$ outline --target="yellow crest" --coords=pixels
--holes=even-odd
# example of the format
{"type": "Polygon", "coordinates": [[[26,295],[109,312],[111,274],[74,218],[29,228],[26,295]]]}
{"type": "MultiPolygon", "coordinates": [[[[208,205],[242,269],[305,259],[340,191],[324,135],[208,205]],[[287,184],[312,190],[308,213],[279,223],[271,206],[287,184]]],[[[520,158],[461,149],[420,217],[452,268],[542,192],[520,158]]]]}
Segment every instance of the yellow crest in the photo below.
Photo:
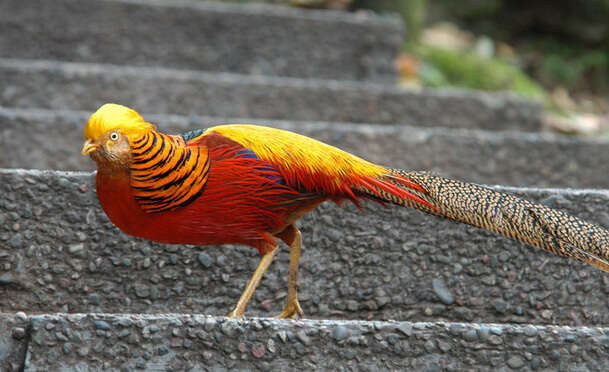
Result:
{"type": "Polygon", "coordinates": [[[155,129],[154,125],[148,123],[134,110],[118,104],[108,103],[100,107],[89,119],[87,124],[84,129],[84,135],[86,139],[95,141],[107,132],[111,130],[117,130],[132,140],[150,131],[155,129]]]}

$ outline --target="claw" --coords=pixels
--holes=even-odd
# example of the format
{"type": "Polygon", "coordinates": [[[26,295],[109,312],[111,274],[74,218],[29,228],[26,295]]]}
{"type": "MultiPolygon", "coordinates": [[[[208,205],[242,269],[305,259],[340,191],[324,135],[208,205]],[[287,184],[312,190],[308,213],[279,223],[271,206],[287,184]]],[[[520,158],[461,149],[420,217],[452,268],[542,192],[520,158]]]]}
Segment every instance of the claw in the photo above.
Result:
{"type": "Polygon", "coordinates": [[[296,299],[287,303],[283,311],[274,318],[281,319],[288,319],[286,318],[295,319],[300,319],[304,318],[304,313],[301,307],[297,298],[296,299]]]}
{"type": "Polygon", "coordinates": [[[244,313],[242,312],[238,312],[236,308],[235,310],[231,311],[226,317],[231,318],[242,318],[244,317],[244,313]]]}

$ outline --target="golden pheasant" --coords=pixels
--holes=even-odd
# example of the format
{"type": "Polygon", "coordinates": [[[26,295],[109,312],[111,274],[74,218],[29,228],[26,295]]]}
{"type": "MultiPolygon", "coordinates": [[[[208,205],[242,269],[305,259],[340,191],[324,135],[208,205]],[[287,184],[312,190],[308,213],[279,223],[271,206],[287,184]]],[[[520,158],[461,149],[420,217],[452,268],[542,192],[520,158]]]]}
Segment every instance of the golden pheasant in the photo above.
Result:
{"type": "Polygon", "coordinates": [[[298,264],[301,251],[301,234],[293,223],[327,199],[336,202],[348,200],[358,205],[364,199],[416,208],[428,213],[490,230],[527,244],[582,261],[609,272],[609,231],[553,209],[479,186],[447,179],[421,172],[392,169],[374,164],[319,141],[287,131],[261,126],[235,124],[217,126],[204,130],[196,130],[180,135],[167,135],[159,132],[134,110],[115,104],[105,104],[91,116],[84,130],[85,142],[81,151],[97,163],[96,185],[99,202],[111,221],[128,234],[164,243],[201,245],[242,244],[257,248],[262,258],[230,316],[241,317],[257,286],[276,253],[279,239],[290,246],[287,302],[279,317],[303,317],[297,294],[298,264]]]}

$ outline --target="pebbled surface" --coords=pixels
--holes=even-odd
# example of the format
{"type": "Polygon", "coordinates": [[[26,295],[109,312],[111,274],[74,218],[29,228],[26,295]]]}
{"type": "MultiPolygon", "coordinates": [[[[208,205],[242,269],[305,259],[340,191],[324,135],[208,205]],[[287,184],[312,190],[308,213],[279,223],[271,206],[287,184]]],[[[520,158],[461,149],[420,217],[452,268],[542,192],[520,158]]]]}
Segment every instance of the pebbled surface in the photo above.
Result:
{"type": "MultiPolygon", "coordinates": [[[[149,120],[158,124],[159,128],[168,133],[182,133],[190,130],[227,122],[243,122],[270,125],[298,132],[331,144],[377,163],[392,167],[415,170],[429,170],[445,176],[478,183],[546,187],[609,188],[609,141],[568,137],[545,133],[541,134],[444,129],[429,129],[406,126],[364,125],[318,122],[289,122],[274,120],[144,115],[149,120]]],[[[78,153],[83,141],[82,131],[91,112],[57,111],[0,108],[0,168],[24,168],[78,170],[94,170],[94,163],[78,153]]]]}
{"type": "Polygon", "coordinates": [[[124,66],[7,59],[0,59],[0,79],[3,83],[0,105],[4,106],[93,111],[104,103],[115,102],[134,107],[137,111],[161,114],[202,115],[226,117],[242,117],[289,120],[332,121],[414,125],[423,127],[478,128],[490,130],[509,130],[540,131],[541,106],[537,103],[498,93],[484,93],[454,90],[425,90],[417,92],[384,85],[318,79],[301,79],[209,73],[158,68],[128,67],[124,66]]]}
{"type": "MultiPolygon", "coordinates": [[[[27,320],[27,316],[23,313],[13,314],[5,314],[0,310],[0,371],[7,372],[19,372],[23,371],[23,362],[25,357],[30,335],[30,324],[27,320]]],[[[2,284],[2,280],[0,275],[0,287],[2,284]]]]}
{"type": "MultiPolygon", "coordinates": [[[[302,220],[304,248],[301,264],[301,303],[307,317],[329,319],[354,319],[520,323],[575,325],[603,325],[609,322],[606,296],[609,291],[609,276],[591,267],[518,244],[478,229],[442,220],[412,210],[366,205],[364,218],[351,204],[342,209],[330,204],[325,204],[302,220]]],[[[123,235],[107,219],[96,202],[92,174],[11,170],[0,170],[0,270],[0,312],[119,312],[142,313],[177,312],[224,315],[232,308],[259,260],[255,249],[239,246],[199,247],[161,245],[123,235]]],[[[577,191],[522,189],[506,190],[566,211],[609,228],[609,193],[605,191],[577,191]]],[[[246,313],[256,316],[278,313],[285,301],[288,257],[287,249],[280,254],[265,276],[246,313]]]]}
{"type": "Polygon", "coordinates": [[[370,14],[354,15],[342,12],[309,11],[257,4],[239,5],[197,1],[139,0],[31,0],[25,4],[18,0],[3,0],[0,6],[0,56],[16,58],[49,59],[84,62],[97,62],[146,66],[158,66],[213,71],[227,71],[248,74],[391,82],[396,78],[392,63],[402,42],[403,25],[396,17],[377,17],[370,14]]]}
{"type": "Polygon", "coordinates": [[[236,320],[199,315],[168,314],[164,315],[58,314],[31,317],[32,333],[24,371],[74,370],[83,371],[113,370],[130,371],[140,370],[167,371],[286,370],[290,369],[356,371],[397,370],[446,371],[481,370],[606,371],[609,367],[609,360],[605,357],[609,346],[609,328],[577,328],[549,326],[485,324],[385,322],[333,321],[281,321],[269,319],[250,319],[236,320]]]}

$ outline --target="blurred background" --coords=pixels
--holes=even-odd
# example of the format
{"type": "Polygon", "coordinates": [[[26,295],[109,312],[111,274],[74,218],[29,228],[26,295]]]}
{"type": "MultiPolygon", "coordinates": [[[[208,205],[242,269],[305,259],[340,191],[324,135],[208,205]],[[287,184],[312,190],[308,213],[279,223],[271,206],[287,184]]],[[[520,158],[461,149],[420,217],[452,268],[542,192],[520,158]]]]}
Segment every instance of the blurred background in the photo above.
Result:
{"type": "MultiPolygon", "coordinates": [[[[542,0],[465,0],[456,2],[448,0],[257,0],[263,2],[314,8],[328,8],[352,11],[373,11],[380,14],[392,12],[399,14],[405,22],[407,34],[402,53],[396,62],[401,84],[412,87],[457,87],[488,91],[510,91],[525,97],[541,100],[548,112],[544,119],[546,125],[555,130],[570,133],[600,133],[608,137],[609,128],[609,0],[559,0],[550,2],[542,0]]],[[[227,0],[231,2],[250,2],[253,0],[227,0]]]]}
{"type": "Polygon", "coordinates": [[[114,102],[135,108],[164,131],[173,133],[228,122],[247,122],[281,127],[317,138],[373,161],[407,169],[425,169],[450,177],[490,184],[548,187],[608,188],[609,137],[609,0],[555,1],[466,0],[457,2],[440,0],[231,0],[227,1],[35,0],[1,0],[0,9],[0,168],[94,170],[92,162],[76,152],[82,142],[82,128],[89,115],[104,103],[114,102]],[[44,135],[51,128],[60,135],[44,135]]]}

